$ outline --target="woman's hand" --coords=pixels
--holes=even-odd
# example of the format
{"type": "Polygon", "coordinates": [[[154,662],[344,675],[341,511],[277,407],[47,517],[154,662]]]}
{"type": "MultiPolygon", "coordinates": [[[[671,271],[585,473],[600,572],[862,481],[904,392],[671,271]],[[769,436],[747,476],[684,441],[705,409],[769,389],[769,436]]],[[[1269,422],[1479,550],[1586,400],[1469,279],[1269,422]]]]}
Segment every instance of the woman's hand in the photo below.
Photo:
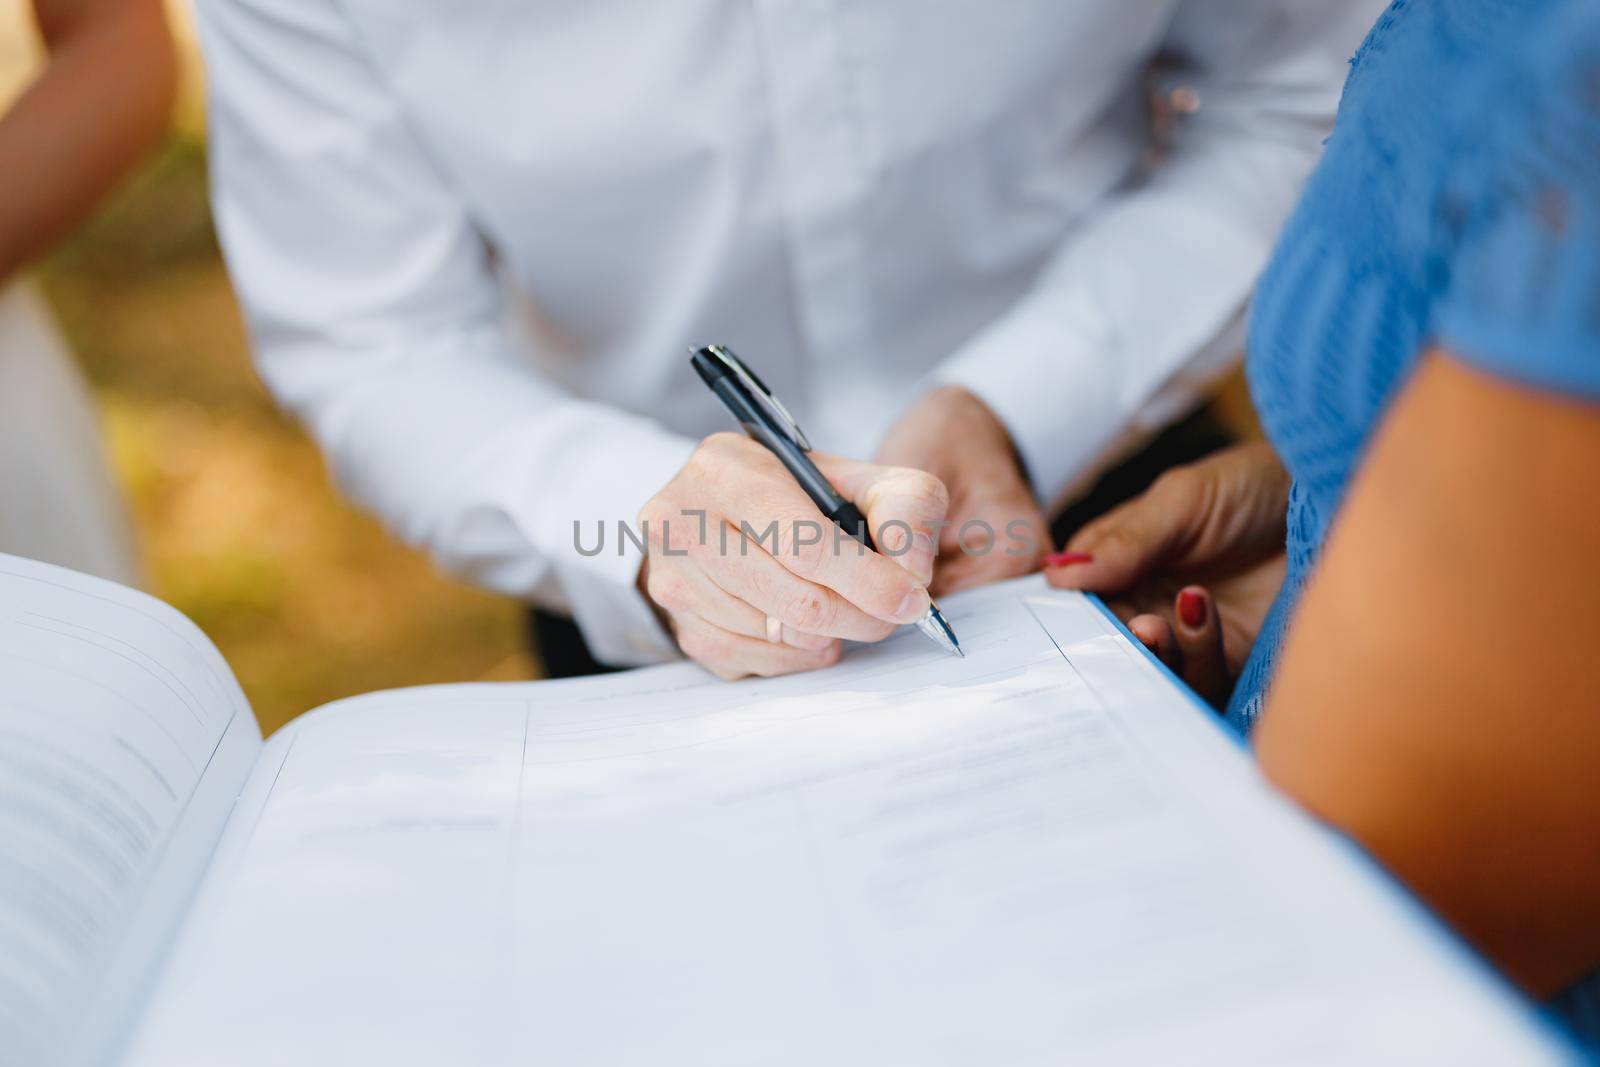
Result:
{"type": "Polygon", "coordinates": [[[769,450],[742,435],[722,433],[705,439],[682,469],[643,509],[638,520],[649,549],[638,581],[686,655],[721,677],[773,676],[822,667],[837,661],[841,640],[875,642],[926,614],[935,553],[932,532],[945,515],[947,493],[936,477],[919,471],[873,465],[814,452],[812,459],[842,495],[859,506],[880,552],[870,552],[825,517],[769,450]]]}
{"type": "Polygon", "coordinates": [[[1260,443],[1230,448],[1197,463],[1168,471],[1140,496],[1081,528],[1062,553],[1046,558],[1046,577],[1053,586],[1099,593],[1135,635],[1208,701],[1223,703],[1283,582],[1285,519],[1290,479],[1270,447],[1260,443]]]}
{"type": "Polygon", "coordinates": [[[1035,572],[1051,545],[1048,523],[1023,472],[1008,431],[983,402],[961,387],[947,386],[932,391],[910,408],[890,430],[875,457],[878,463],[930,472],[949,489],[949,513],[938,537],[938,557],[930,592],[935,596],[1035,572]]]}

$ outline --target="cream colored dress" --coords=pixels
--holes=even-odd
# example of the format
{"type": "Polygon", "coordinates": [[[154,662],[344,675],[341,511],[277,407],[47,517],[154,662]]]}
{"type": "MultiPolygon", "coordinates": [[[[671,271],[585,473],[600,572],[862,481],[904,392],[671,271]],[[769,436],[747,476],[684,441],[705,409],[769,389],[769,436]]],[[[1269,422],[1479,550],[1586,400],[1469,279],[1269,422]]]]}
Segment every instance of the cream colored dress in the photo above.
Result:
{"type": "Polygon", "coordinates": [[[0,289],[0,551],[50,562],[131,585],[138,583],[136,559],[124,504],[107,465],[97,414],[86,386],[39,297],[26,284],[12,283],[0,289]]]}

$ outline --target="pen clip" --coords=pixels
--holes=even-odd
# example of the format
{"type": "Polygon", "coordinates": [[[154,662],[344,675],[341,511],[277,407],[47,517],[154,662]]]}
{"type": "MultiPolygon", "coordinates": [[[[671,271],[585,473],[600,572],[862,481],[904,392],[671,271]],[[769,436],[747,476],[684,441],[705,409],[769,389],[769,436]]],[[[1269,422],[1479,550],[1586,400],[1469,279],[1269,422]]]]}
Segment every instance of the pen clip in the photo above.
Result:
{"type": "Polygon", "coordinates": [[[777,426],[788,434],[793,443],[803,450],[809,452],[812,446],[794,418],[785,407],[758,376],[751,370],[731,350],[719,345],[705,347],[701,351],[720,362],[737,378],[742,382],[754,400],[764,408],[777,426]]]}

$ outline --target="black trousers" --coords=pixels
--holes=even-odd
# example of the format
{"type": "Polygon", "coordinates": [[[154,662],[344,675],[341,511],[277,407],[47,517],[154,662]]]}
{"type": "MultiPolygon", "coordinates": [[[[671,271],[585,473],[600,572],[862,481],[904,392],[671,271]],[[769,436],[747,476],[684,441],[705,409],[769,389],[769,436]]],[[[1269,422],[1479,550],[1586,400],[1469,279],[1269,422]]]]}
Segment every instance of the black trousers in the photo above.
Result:
{"type": "MultiPolygon", "coordinates": [[[[1235,442],[1234,438],[1207,406],[1170,427],[1140,451],[1107,472],[1085,496],[1064,510],[1052,523],[1052,535],[1058,545],[1064,544],[1082,524],[1144,491],[1165,469],[1194,461],[1235,442]]],[[[611,672],[616,669],[596,662],[572,619],[534,607],[528,613],[530,643],[550,678],[572,677],[611,672]]]]}

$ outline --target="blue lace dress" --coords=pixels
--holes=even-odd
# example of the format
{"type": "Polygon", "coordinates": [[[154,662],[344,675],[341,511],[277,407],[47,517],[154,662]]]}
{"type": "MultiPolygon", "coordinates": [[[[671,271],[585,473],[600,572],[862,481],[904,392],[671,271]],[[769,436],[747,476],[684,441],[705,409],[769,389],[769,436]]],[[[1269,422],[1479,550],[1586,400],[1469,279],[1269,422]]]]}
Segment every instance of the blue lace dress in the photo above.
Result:
{"type": "MultiPolygon", "coordinates": [[[[1227,709],[1230,721],[1248,731],[1259,712],[1289,618],[1368,439],[1427,343],[1437,342],[1486,372],[1541,389],[1600,401],[1600,3],[1595,0],[1395,0],[1354,58],[1334,133],[1259,287],[1252,319],[1248,375],[1263,425],[1294,479],[1288,514],[1288,577],[1227,709]]],[[[1562,998],[1568,1021],[1591,1041],[1600,1040],[1600,980],[1562,998]]]]}

